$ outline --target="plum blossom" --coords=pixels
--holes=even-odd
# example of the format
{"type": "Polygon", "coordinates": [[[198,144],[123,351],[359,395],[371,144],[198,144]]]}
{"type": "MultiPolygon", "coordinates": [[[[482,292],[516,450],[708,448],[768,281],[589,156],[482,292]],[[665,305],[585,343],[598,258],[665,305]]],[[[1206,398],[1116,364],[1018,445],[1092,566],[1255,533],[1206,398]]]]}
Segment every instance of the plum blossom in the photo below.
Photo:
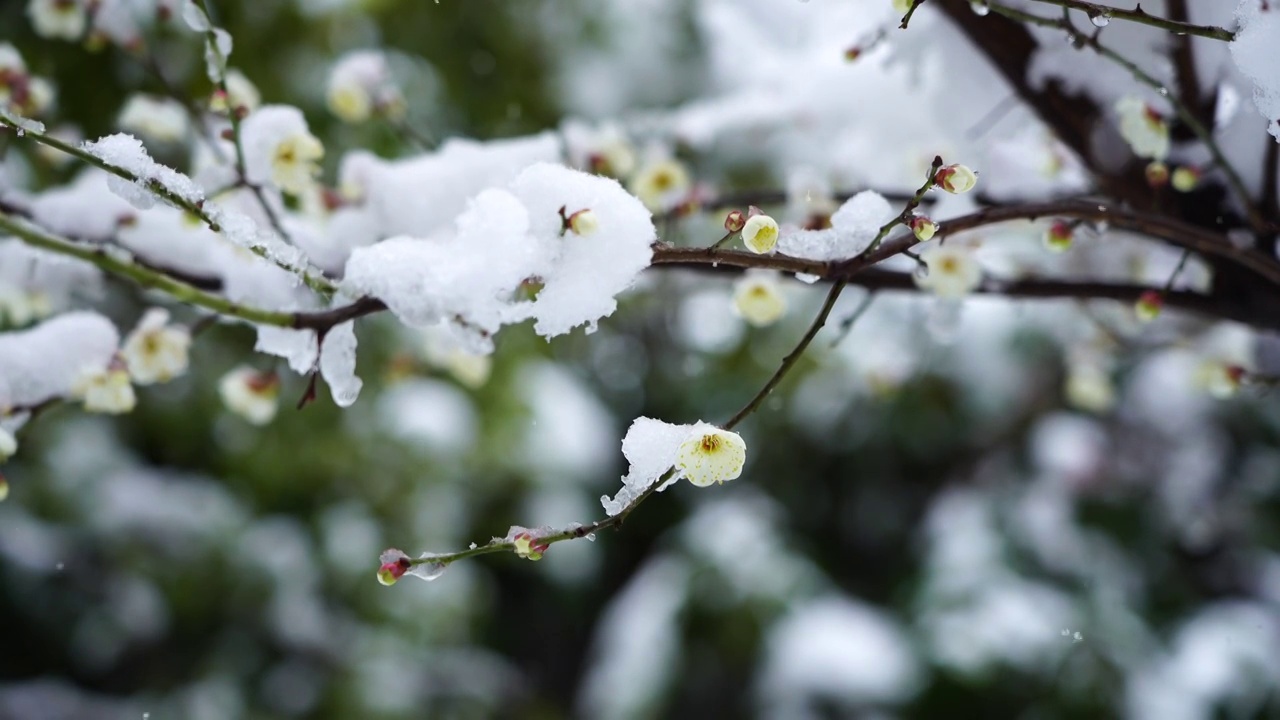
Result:
{"type": "Polygon", "coordinates": [[[142,94],[134,94],[126,103],[120,114],[118,122],[120,128],[127,132],[134,133],[158,142],[171,143],[181,141],[187,133],[189,125],[186,112],[178,102],[171,99],[142,94]]]}
{"type": "Polygon", "coordinates": [[[786,314],[787,304],[781,289],[776,272],[753,270],[747,272],[734,284],[734,310],[749,323],[755,326],[766,326],[774,323],[786,314]]]}
{"type": "Polygon", "coordinates": [[[190,332],[184,327],[169,325],[169,312],[160,308],[151,308],[142,318],[135,329],[126,338],[122,347],[121,354],[135,383],[142,385],[166,382],[184,373],[189,363],[190,332]]]}
{"type": "Polygon", "coordinates": [[[675,159],[663,158],[651,161],[639,169],[630,181],[629,188],[650,211],[657,212],[669,210],[686,199],[692,186],[690,175],[684,165],[675,159]]]}
{"type": "Polygon", "coordinates": [[[1055,252],[1064,252],[1072,247],[1074,236],[1074,229],[1070,222],[1058,220],[1053,222],[1044,234],[1044,243],[1046,248],[1055,252]]]}
{"type": "Polygon", "coordinates": [[[84,368],[72,389],[73,396],[82,401],[85,410],[89,412],[109,414],[122,414],[132,411],[136,405],[136,396],[130,381],[129,373],[124,364],[117,358],[104,368],[84,368]]]}
{"type": "Polygon", "coordinates": [[[748,249],[757,254],[765,254],[771,252],[777,244],[779,236],[779,225],[772,217],[764,214],[757,214],[748,218],[741,232],[744,243],[748,249]]]}
{"type": "Polygon", "coordinates": [[[1162,161],[1168,154],[1170,143],[1169,128],[1163,116],[1147,103],[1135,96],[1126,96],[1115,103],[1115,110],[1119,118],[1119,129],[1121,134],[1137,156],[1162,161]]]}
{"type": "Polygon", "coordinates": [[[354,51],[346,54],[337,62],[330,73],[326,95],[327,104],[331,112],[344,122],[355,124],[368,121],[376,112],[394,117],[404,113],[404,98],[394,83],[384,54],[376,51],[354,51]]]}
{"type": "Polygon", "coordinates": [[[704,487],[734,479],[740,476],[746,457],[746,445],[738,434],[704,423],[698,423],[684,442],[679,445],[676,455],[676,468],[695,486],[704,487]]]}
{"type": "Polygon", "coordinates": [[[79,0],[29,0],[27,7],[27,12],[36,33],[44,38],[76,41],[84,34],[87,24],[87,15],[84,3],[79,0]]]}
{"type": "Polygon", "coordinates": [[[920,255],[927,268],[927,274],[915,276],[917,285],[943,298],[959,298],[968,294],[978,287],[982,278],[982,271],[971,249],[954,244],[944,246],[940,245],[930,248],[920,255]]]}
{"type": "Polygon", "coordinates": [[[297,108],[278,105],[262,106],[248,117],[242,125],[242,137],[246,159],[246,171],[252,182],[271,182],[286,192],[295,195],[302,195],[312,188],[320,172],[318,162],[324,155],[323,144],[309,131],[305,118],[297,108]]]}
{"type": "Polygon", "coordinates": [[[377,580],[384,586],[392,586],[412,568],[412,564],[408,555],[397,549],[388,549],[381,554],[380,559],[381,564],[377,573],[377,580]]]}
{"type": "Polygon", "coordinates": [[[255,425],[265,425],[273,419],[277,411],[280,388],[279,378],[273,372],[262,372],[247,366],[239,366],[226,374],[219,382],[219,393],[226,407],[255,425]]]}

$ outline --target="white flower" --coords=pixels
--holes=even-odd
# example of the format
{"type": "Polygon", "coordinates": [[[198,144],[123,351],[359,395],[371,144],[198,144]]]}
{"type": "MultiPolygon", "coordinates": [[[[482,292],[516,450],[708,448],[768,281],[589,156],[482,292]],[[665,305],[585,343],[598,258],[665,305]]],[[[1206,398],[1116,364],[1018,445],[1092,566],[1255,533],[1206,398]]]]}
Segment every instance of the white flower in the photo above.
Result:
{"type": "Polygon", "coordinates": [[[85,368],[73,386],[73,396],[82,401],[86,411],[110,414],[120,414],[132,411],[136,404],[136,397],[127,371],[121,363],[114,361],[105,368],[85,368]]]}
{"type": "Polygon", "coordinates": [[[324,154],[324,148],[318,139],[310,133],[302,113],[296,108],[278,105],[267,105],[250,114],[242,124],[242,137],[245,153],[246,171],[250,181],[258,183],[271,182],[286,192],[301,196],[313,185],[320,172],[318,163],[324,154]]]}
{"type": "Polygon", "coordinates": [[[210,101],[210,110],[216,113],[225,114],[230,112],[234,109],[241,110],[246,114],[256,109],[261,103],[261,96],[259,91],[253,83],[241,72],[237,69],[229,69],[225,76],[226,93],[216,91],[210,101]]]}
{"type": "Polygon", "coordinates": [[[687,198],[691,187],[691,180],[687,170],[679,161],[667,157],[646,163],[630,181],[630,189],[651,212],[659,212],[671,209],[687,198]]]}
{"type": "Polygon", "coordinates": [[[970,168],[961,164],[954,164],[940,168],[935,174],[934,178],[937,185],[949,193],[960,194],[968,192],[976,186],[977,180],[977,174],[970,168]]]}
{"type": "Polygon", "coordinates": [[[355,124],[367,121],[372,116],[373,101],[369,94],[362,85],[354,83],[336,83],[331,79],[326,96],[327,104],[331,112],[344,122],[355,124]]]}
{"type": "Polygon", "coordinates": [[[26,91],[26,101],[22,103],[20,109],[23,114],[33,117],[41,115],[53,105],[55,94],[52,84],[40,77],[33,76],[28,79],[26,91]]]}
{"type": "Polygon", "coordinates": [[[27,71],[23,59],[18,51],[11,43],[5,42],[0,42],[0,83],[3,83],[5,78],[21,76],[25,76],[27,71]]]}
{"type": "Polygon", "coordinates": [[[136,384],[143,385],[169,381],[185,372],[189,363],[189,350],[191,339],[189,331],[185,327],[168,325],[169,313],[164,309],[152,308],[143,316],[138,325],[125,340],[121,353],[136,384]]]}
{"type": "Polygon", "coordinates": [[[1242,366],[1226,362],[1220,359],[1210,359],[1202,362],[1197,370],[1196,377],[1197,383],[1217,399],[1229,399],[1237,394],[1245,378],[1246,371],[1242,366]]]}
{"type": "Polygon", "coordinates": [[[743,241],[747,248],[757,254],[764,254],[773,250],[777,243],[779,232],[778,223],[770,215],[758,214],[748,218],[741,232],[743,241]]]}
{"type": "Polygon", "coordinates": [[[255,425],[265,425],[273,419],[277,410],[280,386],[278,377],[273,373],[261,372],[247,366],[239,366],[226,374],[219,382],[220,395],[226,407],[255,425]]]}
{"type": "Polygon", "coordinates": [[[756,326],[766,326],[775,322],[785,314],[787,307],[786,299],[782,293],[780,284],[777,279],[777,273],[766,271],[749,271],[734,284],[734,307],[737,313],[749,323],[756,326]]]}
{"type": "Polygon", "coordinates": [[[4,322],[13,327],[20,327],[25,326],[36,320],[42,319],[52,313],[52,308],[48,295],[39,291],[29,291],[13,285],[0,281],[0,322],[4,322]]]}
{"type": "Polygon", "coordinates": [[[15,436],[5,428],[0,427],[0,463],[4,462],[17,452],[18,445],[15,436]]]}
{"type": "Polygon", "coordinates": [[[27,13],[37,34],[46,38],[73,41],[80,39],[84,32],[87,24],[87,16],[81,0],[30,0],[27,7],[27,13]]]}
{"type": "Polygon", "coordinates": [[[354,124],[366,121],[375,113],[395,115],[403,112],[404,106],[403,96],[393,82],[384,54],[374,51],[356,51],[345,54],[335,65],[330,73],[326,95],[328,107],[341,121],[354,124]]]}
{"type": "Polygon", "coordinates": [[[301,132],[286,137],[275,147],[272,159],[272,180],[283,190],[295,195],[302,195],[313,185],[320,172],[318,163],[325,153],[320,141],[308,132],[301,132]]]}
{"type": "Polygon", "coordinates": [[[185,139],[189,126],[187,114],[179,102],[171,99],[142,94],[135,94],[129,98],[119,116],[118,125],[124,131],[137,134],[154,141],[166,143],[175,143],[185,139]]]}
{"type": "Polygon", "coordinates": [[[1163,160],[1167,155],[1170,144],[1169,127],[1160,114],[1149,105],[1135,96],[1127,96],[1116,102],[1115,108],[1120,120],[1119,129],[1122,136],[1129,144],[1134,153],[1139,157],[1163,160]]]}
{"type": "Polygon", "coordinates": [[[676,467],[693,485],[703,487],[737,478],[741,473],[746,458],[746,445],[738,434],[704,423],[694,425],[689,437],[677,448],[676,467]]]}
{"type": "Polygon", "coordinates": [[[1074,362],[1068,368],[1064,390],[1066,402],[1071,406],[1088,412],[1099,413],[1107,412],[1115,405],[1116,395],[1110,374],[1106,369],[1096,362],[1074,362]]]}
{"type": "Polygon", "coordinates": [[[955,244],[933,246],[920,255],[927,267],[927,274],[915,276],[917,285],[932,292],[939,297],[950,298],[960,298],[973,291],[980,284],[982,277],[982,270],[971,250],[955,244]]]}

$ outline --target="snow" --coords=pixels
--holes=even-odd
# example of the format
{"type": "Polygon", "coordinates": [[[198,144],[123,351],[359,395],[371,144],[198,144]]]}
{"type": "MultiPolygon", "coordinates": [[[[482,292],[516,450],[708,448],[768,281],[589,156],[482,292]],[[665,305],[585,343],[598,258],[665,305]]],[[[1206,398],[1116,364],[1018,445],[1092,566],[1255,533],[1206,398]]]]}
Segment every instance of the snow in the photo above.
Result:
{"type": "Polygon", "coordinates": [[[622,451],[629,463],[629,472],[622,478],[623,486],[612,499],[607,496],[600,498],[607,515],[615,516],[656,482],[661,476],[675,465],[680,445],[688,438],[692,430],[693,425],[675,425],[645,417],[635,419],[622,442],[622,451]]]}
{"type": "Polygon", "coordinates": [[[828,596],[795,606],[768,631],[766,657],[757,683],[769,718],[816,717],[804,713],[806,707],[821,701],[835,702],[850,708],[871,704],[890,704],[912,699],[924,678],[924,669],[916,658],[905,629],[887,615],[860,602],[840,596],[828,596]]]}
{"type": "Polygon", "coordinates": [[[157,185],[190,204],[203,203],[204,193],[195,182],[178,171],[155,162],[137,137],[125,134],[115,134],[81,144],[82,149],[111,166],[127,171],[137,178],[136,182],[112,174],[107,178],[108,188],[139,210],[145,210],[155,206],[156,196],[150,186],[157,185]]]}
{"type": "Polygon", "coordinates": [[[1280,13],[1273,7],[1265,11],[1257,0],[1242,0],[1237,11],[1240,29],[1230,46],[1232,58],[1237,66],[1254,84],[1253,98],[1258,110],[1268,123],[1268,130],[1280,143],[1280,13]]]}
{"type": "Polygon", "coordinates": [[[99,314],[81,311],[68,313],[50,319],[31,329],[17,332],[0,333],[0,406],[30,406],[49,399],[68,395],[83,370],[106,368],[116,351],[119,341],[118,332],[111,322],[99,314]]]}
{"type": "Polygon", "coordinates": [[[327,332],[320,347],[319,364],[320,372],[329,386],[334,402],[340,407],[349,407],[357,400],[363,383],[355,374],[357,341],[354,330],[354,321],[349,321],[335,326],[327,332]]]}
{"type": "Polygon", "coordinates": [[[838,260],[851,258],[869,247],[883,225],[897,214],[884,197],[873,191],[863,191],[852,197],[838,208],[831,216],[832,228],[822,230],[784,229],[777,246],[781,254],[815,260],[838,260]]]}
{"type": "Polygon", "coordinates": [[[344,272],[344,286],[352,295],[370,295],[383,300],[400,319],[411,326],[426,327],[444,320],[454,323],[471,337],[470,350],[487,353],[493,347],[490,337],[504,325],[533,318],[536,332],[546,337],[567,333],[578,325],[593,323],[617,309],[615,296],[629,288],[650,260],[654,230],[647,210],[614,181],[549,164],[536,164],[519,175],[509,190],[491,188],[478,194],[455,221],[455,228],[422,238],[403,236],[353,250],[344,272]],[[599,218],[599,228],[585,237],[564,229],[563,208],[567,214],[589,207],[599,218]],[[519,300],[517,292],[526,281],[538,279],[544,284],[533,301],[519,300]]]}

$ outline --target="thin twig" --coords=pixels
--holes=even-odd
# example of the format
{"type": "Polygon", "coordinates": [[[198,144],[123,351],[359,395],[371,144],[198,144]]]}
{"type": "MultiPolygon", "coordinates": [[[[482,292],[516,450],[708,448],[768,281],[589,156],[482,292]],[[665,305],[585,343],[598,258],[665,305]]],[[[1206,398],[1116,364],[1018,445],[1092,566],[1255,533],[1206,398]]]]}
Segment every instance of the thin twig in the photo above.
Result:
{"type": "Polygon", "coordinates": [[[1085,12],[1092,19],[1097,18],[1116,19],[1143,24],[1172,32],[1179,35],[1193,35],[1228,42],[1232,41],[1236,35],[1231,31],[1217,26],[1202,26],[1154,16],[1143,11],[1140,4],[1133,10],[1127,10],[1080,0],[1033,0],[1041,3],[1060,6],[1066,9],[1073,9],[1085,12]]]}

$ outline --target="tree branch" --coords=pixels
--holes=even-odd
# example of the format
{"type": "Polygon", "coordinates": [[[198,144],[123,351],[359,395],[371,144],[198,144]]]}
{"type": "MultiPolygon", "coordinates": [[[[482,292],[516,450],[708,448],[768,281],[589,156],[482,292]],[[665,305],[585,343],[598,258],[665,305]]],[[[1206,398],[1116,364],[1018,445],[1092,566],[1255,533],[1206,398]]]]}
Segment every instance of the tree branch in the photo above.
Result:
{"type": "MultiPolygon", "coordinates": [[[[1142,10],[1140,3],[1133,11],[1080,0],[1033,0],[1037,2],[1083,11],[1089,16],[1091,21],[1095,18],[1118,19],[1142,24],[1162,29],[1183,36],[1193,35],[1228,42],[1232,41],[1236,35],[1231,31],[1217,26],[1199,26],[1176,19],[1167,19],[1151,15],[1142,10]]],[[[1183,0],[1173,0],[1178,3],[1183,0]]]]}

